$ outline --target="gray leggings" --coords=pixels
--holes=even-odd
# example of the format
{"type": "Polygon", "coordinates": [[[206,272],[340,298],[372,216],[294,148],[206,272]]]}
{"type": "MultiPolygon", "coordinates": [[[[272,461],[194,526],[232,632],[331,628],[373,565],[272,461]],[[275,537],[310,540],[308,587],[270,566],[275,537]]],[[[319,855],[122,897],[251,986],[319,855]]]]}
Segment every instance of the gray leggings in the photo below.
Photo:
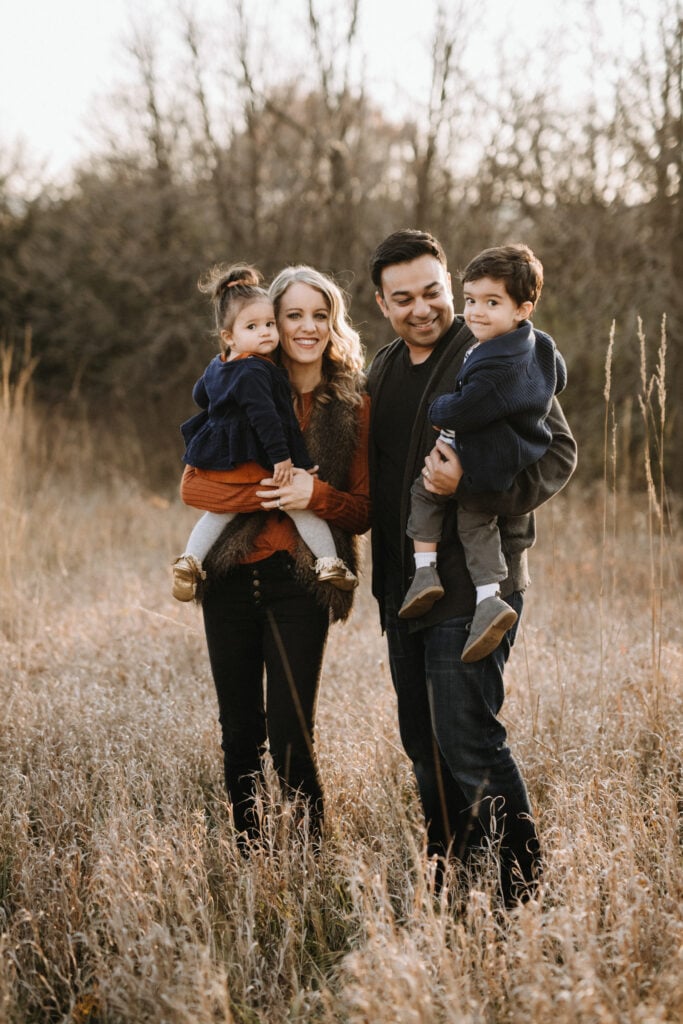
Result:
{"type": "MultiPolygon", "coordinates": [[[[301,510],[284,510],[294,523],[300,535],[316,558],[337,557],[336,546],[328,524],[308,509],[301,510]]],[[[237,513],[220,514],[205,512],[195,525],[188,540],[184,554],[192,555],[201,562],[227,525],[237,513]]]]}

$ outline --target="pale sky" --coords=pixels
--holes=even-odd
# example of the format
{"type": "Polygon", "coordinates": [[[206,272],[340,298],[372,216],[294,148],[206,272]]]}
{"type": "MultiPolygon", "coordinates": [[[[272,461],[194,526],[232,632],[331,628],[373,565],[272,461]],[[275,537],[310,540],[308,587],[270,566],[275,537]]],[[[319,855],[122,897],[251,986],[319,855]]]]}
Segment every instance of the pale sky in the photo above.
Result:
{"type": "MultiPolygon", "coordinates": [[[[154,17],[161,38],[173,39],[175,0],[0,0],[0,149],[8,151],[21,140],[31,161],[43,165],[46,176],[57,180],[68,175],[69,167],[96,146],[95,109],[118,87],[131,78],[122,42],[137,16],[154,17]]],[[[501,36],[520,41],[520,74],[527,59],[535,61],[548,39],[561,35],[568,57],[562,72],[570,82],[580,77],[581,23],[587,9],[599,9],[603,25],[606,51],[623,49],[629,26],[618,18],[619,0],[484,0],[479,0],[470,57],[484,73],[496,56],[494,44],[501,36]]],[[[361,37],[365,59],[364,70],[370,90],[384,102],[395,104],[423,100],[428,86],[430,36],[438,0],[361,0],[361,37]]],[[[306,36],[300,24],[306,8],[303,0],[248,0],[247,8],[257,19],[266,10],[269,23],[277,20],[272,60],[286,68],[288,60],[306,60],[306,52],[296,46],[306,36]]],[[[228,0],[193,0],[191,9],[223,28],[229,13],[228,0]]],[[[446,9],[457,8],[457,0],[445,0],[446,9]]],[[[329,0],[333,6],[339,9],[342,0],[329,0]]]]}

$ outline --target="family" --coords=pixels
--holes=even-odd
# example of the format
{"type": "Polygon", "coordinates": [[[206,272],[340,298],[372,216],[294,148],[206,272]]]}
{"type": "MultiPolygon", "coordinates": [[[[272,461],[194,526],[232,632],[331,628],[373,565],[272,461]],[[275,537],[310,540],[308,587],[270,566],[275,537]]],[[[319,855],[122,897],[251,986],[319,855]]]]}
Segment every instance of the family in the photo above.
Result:
{"type": "Polygon", "coordinates": [[[461,276],[465,313],[457,314],[446,256],[439,241],[424,230],[402,229],[385,238],[371,256],[370,272],[380,310],[398,337],[376,354],[366,374],[360,337],[351,324],[343,293],[331,277],[303,265],[282,269],[266,290],[256,269],[246,264],[214,267],[199,286],[211,298],[220,348],[192,392],[200,411],[181,426],[186,448],[180,494],[186,504],[203,511],[173,569],[173,594],[179,601],[200,600],[219,710],[225,778],[238,841],[245,857],[260,834],[255,799],[266,748],[286,793],[296,796],[314,837],[323,835],[323,794],[315,754],[315,708],[329,624],[348,618],[358,580],[358,537],[371,528],[372,589],[387,642],[402,743],[412,764],[426,824],[427,852],[441,867],[450,860],[468,871],[484,849],[497,851],[501,900],[510,908],[534,895],[543,869],[539,840],[526,788],[499,717],[504,697],[503,672],[518,628],[527,580],[527,552],[535,540],[534,510],[565,486],[576,466],[576,446],[556,396],[566,384],[566,366],[551,337],[534,328],[530,319],[543,287],[543,266],[527,245],[513,244],[486,249],[469,262],[461,276]]]}

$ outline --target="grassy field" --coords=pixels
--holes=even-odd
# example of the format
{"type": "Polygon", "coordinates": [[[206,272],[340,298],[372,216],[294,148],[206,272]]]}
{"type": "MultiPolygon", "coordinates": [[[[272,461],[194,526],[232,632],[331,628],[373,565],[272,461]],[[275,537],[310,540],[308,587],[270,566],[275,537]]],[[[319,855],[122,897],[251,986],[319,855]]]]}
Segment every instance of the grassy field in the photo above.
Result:
{"type": "Polygon", "coordinates": [[[366,572],[352,619],[331,632],[320,698],[317,741],[327,802],[328,838],[319,857],[292,828],[288,810],[263,793],[268,843],[246,863],[235,849],[223,788],[216,708],[198,610],[175,603],[169,594],[170,564],[195,517],[176,500],[146,492],[128,473],[114,439],[93,438],[86,427],[34,415],[20,379],[2,394],[0,569],[0,1024],[35,1022],[240,1022],[348,1022],[355,1024],[674,1022],[683,1016],[683,871],[681,848],[683,651],[680,541],[661,528],[650,499],[571,488],[539,513],[539,542],[531,557],[532,580],[521,632],[509,666],[505,717],[538,817],[547,865],[542,897],[505,921],[493,914],[485,881],[458,917],[433,895],[412,775],[398,739],[393,693],[366,572]]]}

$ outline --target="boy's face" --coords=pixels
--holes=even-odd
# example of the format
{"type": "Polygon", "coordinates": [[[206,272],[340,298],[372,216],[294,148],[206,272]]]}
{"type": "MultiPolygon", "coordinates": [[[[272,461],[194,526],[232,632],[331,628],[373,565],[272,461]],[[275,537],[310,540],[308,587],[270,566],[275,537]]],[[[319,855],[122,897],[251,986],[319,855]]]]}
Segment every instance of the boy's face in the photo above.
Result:
{"type": "Polygon", "coordinates": [[[463,287],[465,304],[464,313],[465,320],[477,341],[484,342],[510,332],[518,327],[519,323],[529,317],[533,309],[533,303],[528,301],[518,305],[507,292],[504,282],[486,278],[468,282],[463,287]]]}

